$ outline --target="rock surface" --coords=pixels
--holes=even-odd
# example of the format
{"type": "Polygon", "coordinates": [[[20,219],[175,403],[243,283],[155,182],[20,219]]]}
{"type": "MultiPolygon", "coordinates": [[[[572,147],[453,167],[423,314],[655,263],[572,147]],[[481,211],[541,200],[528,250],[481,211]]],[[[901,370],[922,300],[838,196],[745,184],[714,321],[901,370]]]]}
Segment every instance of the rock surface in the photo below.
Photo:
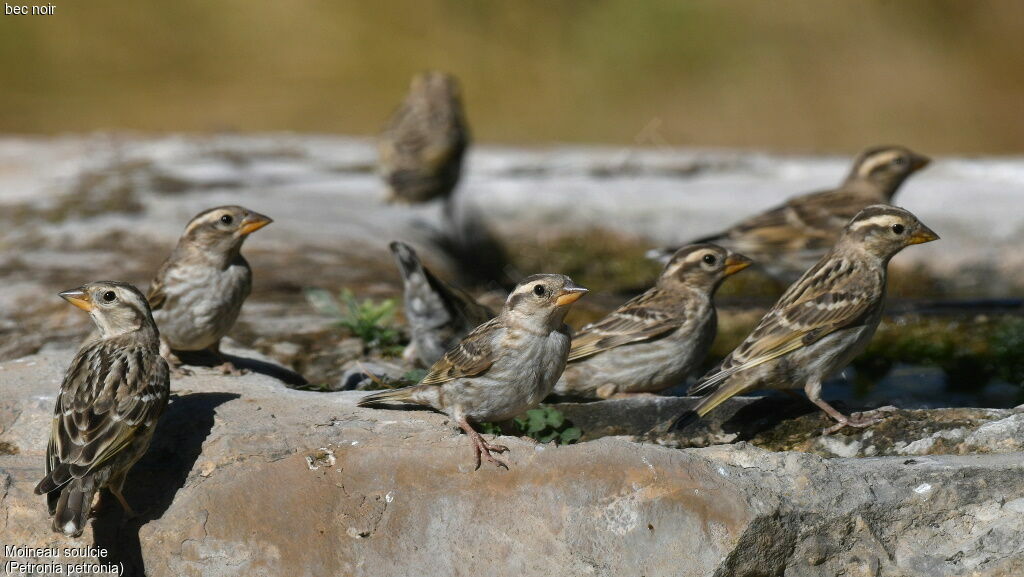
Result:
{"type": "MultiPolygon", "coordinates": [[[[174,396],[149,453],[130,475],[127,495],[142,517],[122,524],[116,505],[96,518],[81,540],[69,540],[50,532],[42,499],[31,492],[40,470],[54,396],[72,352],[58,349],[0,365],[0,530],[5,546],[99,546],[110,550],[102,562],[121,563],[130,575],[169,576],[284,575],[435,575],[854,576],[1014,576],[1024,574],[1024,462],[1020,448],[1022,414],[1006,410],[950,414],[942,425],[942,411],[911,412],[898,418],[939,423],[931,427],[878,427],[873,446],[919,448],[890,457],[856,458],[764,450],[749,443],[681,449],[608,436],[560,448],[506,436],[510,472],[487,467],[473,472],[470,445],[442,415],[427,411],[391,411],[356,408],[359,392],[319,393],[293,390],[258,372],[238,378],[202,372],[173,382],[174,396]],[[981,451],[985,454],[921,456],[940,445],[981,451]],[[926,449],[923,435],[936,440],[926,449]]],[[[617,412],[626,423],[655,412],[643,425],[656,425],[687,399],[636,399],[562,407],[593,438],[609,433],[634,434],[640,425],[605,431],[597,424],[617,412]]],[[[743,399],[724,410],[721,423],[706,427],[714,433],[759,401],[743,399]]],[[[835,438],[862,442],[871,431],[835,438]]],[[[785,436],[796,446],[801,435],[797,427],[785,436]]],[[[0,561],[31,561],[6,554],[0,561]]],[[[807,431],[820,427],[809,414],[807,431]]]]}

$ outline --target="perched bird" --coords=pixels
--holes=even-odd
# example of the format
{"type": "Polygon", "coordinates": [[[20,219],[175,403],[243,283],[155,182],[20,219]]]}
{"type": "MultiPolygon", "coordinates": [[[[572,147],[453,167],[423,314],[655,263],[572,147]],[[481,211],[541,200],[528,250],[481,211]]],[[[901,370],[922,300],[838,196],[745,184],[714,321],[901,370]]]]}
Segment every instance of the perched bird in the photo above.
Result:
{"type": "Polygon", "coordinates": [[[135,515],[122,494],[126,474],[148,449],[157,422],[167,405],[169,393],[169,367],[159,353],[158,332],[147,301],[137,289],[127,283],[103,281],[60,293],[61,297],[89,313],[98,329],[96,336],[87,339],[75,356],[64,378],[56,403],[45,465],[45,475],[35,488],[35,494],[46,494],[54,531],[77,537],[82,533],[93,506],[94,495],[104,487],[119,500],[127,515],[135,515]]]}
{"type": "MultiPolygon", "coordinates": [[[[158,271],[149,289],[148,298],[162,337],[161,352],[176,370],[182,364],[173,351],[196,351],[209,350],[220,358],[219,343],[235,323],[245,300],[250,294],[252,282],[251,268],[239,251],[248,235],[272,222],[271,218],[239,206],[222,206],[202,212],[189,222],[175,249],[158,271]]],[[[224,360],[220,370],[230,373],[240,372],[228,361],[224,360]]]]}
{"type": "Polygon", "coordinates": [[[389,244],[403,279],[405,315],[411,331],[411,342],[402,355],[407,362],[418,362],[425,366],[431,366],[475,328],[495,316],[491,310],[475,301],[469,294],[440,280],[424,267],[415,251],[407,244],[396,241],[389,244]]]}
{"type": "Polygon", "coordinates": [[[440,197],[448,197],[458,182],[464,154],[469,144],[469,131],[464,115],[458,83],[454,77],[442,72],[430,71],[414,76],[409,93],[394,114],[379,138],[378,145],[380,173],[387,186],[390,202],[421,203],[440,197]]]}
{"type": "Polygon", "coordinates": [[[704,415],[732,396],[756,389],[789,389],[803,387],[810,400],[837,421],[836,425],[824,430],[825,435],[847,426],[866,427],[877,419],[847,417],[820,398],[822,381],[843,368],[867,346],[880,321],[885,293],[889,260],[906,246],[938,240],[938,236],[907,210],[887,205],[874,205],[861,210],[844,229],[837,244],[823,258],[788,289],[747,338],[714,369],[691,388],[689,394],[707,394],[692,412],[683,415],[681,425],[704,415]]]}
{"type": "MultiPolygon", "coordinates": [[[[927,166],[931,159],[900,146],[882,146],[867,149],[857,157],[849,174],[838,188],[794,197],[781,205],[742,221],[724,231],[706,237],[693,242],[711,242],[744,254],[753,259],[772,277],[787,282],[795,280],[835,244],[843,228],[861,209],[874,204],[888,204],[901,185],[910,175],[927,166]]],[[[666,261],[676,249],[656,249],[647,253],[649,258],[666,261]]]]}
{"type": "Polygon", "coordinates": [[[678,384],[704,359],[716,335],[717,318],[712,296],[725,278],[751,265],[750,259],[712,244],[698,244],[679,249],[661,274],[655,286],[629,301],[599,321],[586,326],[574,335],[566,369],[554,389],[558,395],[610,397],[617,395],[660,391],[678,384]]]}
{"type": "Polygon", "coordinates": [[[507,451],[507,447],[487,443],[470,423],[506,421],[536,407],[550,392],[564,369],[570,346],[570,331],[563,321],[570,305],[588,291],[577,286],[565,275],[543,274],[528,277],[519,284],[509,296],[500,315],[479,326],[431,367],[430,371],[418,385],[370,394],[359,401],[360,406],[382,403],[402,402],[428,406],[448,414],[471,439],[475,447],[476,467],[480,466],[481,455],[495,465],[507,468],[507,464],[490,453],[507,451]]]}

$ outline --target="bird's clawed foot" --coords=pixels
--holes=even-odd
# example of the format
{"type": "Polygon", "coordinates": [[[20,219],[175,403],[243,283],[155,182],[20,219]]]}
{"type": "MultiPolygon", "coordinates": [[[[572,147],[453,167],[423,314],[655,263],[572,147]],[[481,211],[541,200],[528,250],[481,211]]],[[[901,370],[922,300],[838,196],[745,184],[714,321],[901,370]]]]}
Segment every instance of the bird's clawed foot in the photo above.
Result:
{"type": "Polygon", "coordinates": [[[170,367],[170,373],[172,377],[179,378],[184,377],[191,376],[195,373],[192,370],[180,364],[176,365],[171,364],[170,367]]]}
{"type": "Polygon", "coordinates": [[[482,457],[491,463],[498,467],[502,467],[508,470],[509,468],[505,462],[491,454],[492,452],[501,454],[510,450],[503,445],[491,444],[486,441],[468,422],[464,416],[459,416],[457,420],[460,427],[470,438],[474,445],[476,465],[474,470],[478,470],[482,463],[482,457]]]}
{"type": "Polygon", "coordinates": [[[223,363],[213,368],[225,375],[240,376],[248,374],[249,370],[237,367],[231,362],[226,360],[223,363]]]}
{"type": "Polygon", "coordinates": [[[829,435],[838,431],[848,426],[856,428],[865,428],[884,420],[885,415],[878,415],[879,410],[853,414],[848,417],[841,415],[842,419],[837,419],[837,424],[822,430],[822,435],[829,435]]]}
{"type": "Polygon", "coordinates": [[[482,463],[481,459],[482,457],[497,467],[501,467],[507,470],[509,469],[508,464],[502,460],[492,455],[492,452],[499,453],[503,453],[509,450],[506,446],[488,443],[478,434],[474,442],[476,462],[475,470],[479,469],[482,463]]]}

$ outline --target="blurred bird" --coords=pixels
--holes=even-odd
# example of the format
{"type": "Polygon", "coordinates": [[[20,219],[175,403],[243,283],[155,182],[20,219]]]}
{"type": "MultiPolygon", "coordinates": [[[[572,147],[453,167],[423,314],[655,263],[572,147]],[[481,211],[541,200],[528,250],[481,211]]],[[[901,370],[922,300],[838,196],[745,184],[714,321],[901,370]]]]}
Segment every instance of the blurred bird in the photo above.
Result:
{"type": "Polygon", "coordinates": [[[359,406],[398,402],[428,406],[448,414],[471,439],[475,447],[476,467],[480,466],[482,454],[490,463],[507,468],[507,464],[490,453],[507,451],[507,447],[487,443],[470,423],[506,421],[536,407],[550,392],[564,369],[570,346],[570,331],[563,321],[569,306],[587,292],[564,275],[542,274],[531,276],[522,281],[509,296],[499,316],[479,326],[432,367],[427,375],[418,385],[368,395],[359,401],[359,406]]]}
{"type": "Polygon", "coordinates": [[[196,351],[209,350],[224,362],[219,368],[226,373],[240,374],[238,370],[219,353],[220,341],[234,325],[244,302],[251,292],[252,274],[249,264],[239,251],[248,235],[272,222],[271,218],[239,206],[222,206],[202,212],[191,220],[173,252],[160,268],[149,289],[148,298],[162,337],[161,352],[177,371],[181,363],[174,351],[196,351]]]}
{"type": "MultiPolygon", "coordinates": [[[[856,158],[849,174],[839,188],[793,197],[784,204],[742,221],[727,230],[706,237],[694,242],[711,242],[749,256],[771,276],[785,282],[792,282],[811,266],[835,243],[844,227],[861,209],[874,204],[888,204],[903,182],[911,175],[928,165],[931,159],[900,146],[882,146],[867,149],[856,158]]],[[[674,252],[675,248],[649,250],[647,257],[665,262],[674,252]]]]}
{"type": "Polygon", "coordinates": [[[847,417],[820,398],[822,381],[843,368],[867,346],[880,321],[884,302],[888,261],[906,246],[938,240],[938,236],[907,210],[887,205],[874,205],[860,211],[844,229],[838,242],[829,253],[788,289],[747,338],[714,369],[691,388],[689,395],[706,395],[694,409],[681,417],[680,426],[702,417],[730,397],[755,389],[789,389],[803,387],[810,400],[838,423],[822,432],[827,435],[846,426],[865,427],[878,420],[866,417],[847,417]]]}
{"type": "Polygon", "coordinates": [[[379,163],[380,172],[387,186],[390,202],[421,203],[440,197],[448,197],[458,182],[464,154],[469,144],[469,131],[465,119],[457,80],[451,75],[436,70],[415,75],[411,83],[409,94],[393,115],[378,141],[379,163]]]}
{"type": "Polygon", "coordinates": [[[678,384],[704,359],[715,337],[718,322],[712,296],[725,278],[751,265],[750,259],[712,244],[698,244],[679,249],[661,274],[655,286],[620,307],[602,319],[581,329],[573,338],[566,369],[555,387],[555,394],[607,397],[618,395],[660,391],[678,384]]]}
{"type": "Polygon", "coordinates": [[[82,533],[93,506],[93,498],[104,486],[118,499],[127,515],[135,516],[122,493],[126,474],[148,449],[157,422],[167,405],[169,393],[169,368],[159,353],[158,332],[146,300],[137,289],[127,283],[103,281],[60,293],[61,298],[90,313],[99,333],[85,341],[75,356],[64,378],[56,403],[45,465],[45,475],[35,488],[35,494],[46,494],[54,531],[77,537],[82,533]]]}
{"type": "Polygon", "coordinates": [[[411,342],[403,353],[403,358],[410,363],[418,362],[425,366],[431,366],[475,328],[495,316],[491,310],[475,301],[471,295],[440,280],[424,267],[415,251],[407,244],[396,241],[389,244],[401,274],[404,286],[404,299],[405,315],[411,331],[411,342]]]}

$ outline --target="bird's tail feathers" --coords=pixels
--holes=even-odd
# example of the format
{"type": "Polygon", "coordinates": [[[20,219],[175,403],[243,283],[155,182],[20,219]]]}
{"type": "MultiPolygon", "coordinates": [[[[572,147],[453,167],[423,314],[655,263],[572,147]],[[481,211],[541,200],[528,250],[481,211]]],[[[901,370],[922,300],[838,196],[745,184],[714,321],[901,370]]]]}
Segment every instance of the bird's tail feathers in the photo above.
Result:
{"type": "Polygon", "coordinates": [[[34,490],[35,495],[47,494],[57,490],[73,479],[68,465],[59,465],[55,470],[49,471],[43,479],[39,481],[34,490]]]}
{"type": "Polygon", "coordinates": [[[381,391],[368,395],[359,400],[357,406],[363,406],[397,403],[408,403],[439,408],[440,404],[441,387],[432,385],[416,385],[398,389],[381,391]]]}
{"type": "Polygon", "coordinates": [[[740,380],[727,381],[728,377],[732,375],[735,371],[724,373],[720,371],[711,375],[711,379],[705,379],[691,387],[687,395],[705,394],[694,408],[686,411],[679,416],[669,425],[668,430],[681,429],[698,420],[730,398],[743,392],[749,388],[740,380]]]}
{"type": "Polygon", "coordinates": [[[404,279],[416,274],[423,274],[423,266],[416,252],[408,244],[398,241],[393,241],[390,245],[390,249],[393,254],[404,279]]]}
{"type": "Polygon", "coordinates": [[[54,509],[52,525],[54,531],[72,537],[77,537],[81,535],[88,521],[91,510],[92,503],[96,490],[91,475],[83,478],[76,479],[65,485],[61,492],[54,509]]]}
{"type": "Polygon", "coordinates": [[[730,398],[744,392],[747,388],[742,380],[736,379],[731,382],[727,382],[722,384],[716,389],[706,396],[702,398],[693,411],[698,417],[702,417],[730,398]]]}

